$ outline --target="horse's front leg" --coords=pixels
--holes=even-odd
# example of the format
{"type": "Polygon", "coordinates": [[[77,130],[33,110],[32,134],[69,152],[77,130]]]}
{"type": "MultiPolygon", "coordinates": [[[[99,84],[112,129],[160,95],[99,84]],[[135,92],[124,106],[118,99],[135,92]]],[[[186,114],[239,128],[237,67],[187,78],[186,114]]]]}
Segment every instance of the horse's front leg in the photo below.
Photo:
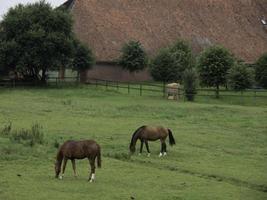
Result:
{"type": "Polygon", "coordinates": [[[76,167],[75,159],[73,159],[71,160],[74,174],[75,178],[76,176],[77,178],[76,167]]]}
{"type": "Polygon", "coordinates": [[[144,141],[142,140],[141,139],[140,151],[139,155],[141,155],[142,154],[143,146],[144,141]]]}
{"type": "Polygon", "coordinates": [[[62,179],[64,176],[66,166],[68,159],[69,158],[64,157],[63,166],[62,171],[62,175],[58,178],[62,179]]]}
{"type": "Polygon", "coordinates": [[[89,182],[93,182],[95,179],[95,158],[89,158],[89,161],[91,169],[90,175],[88,180],[89,182]]]}
{"type": "Polygon", "coordinates": [[[148,155],[149,158],[150,156],[150,152],[148,144],[148,141],[146,139],[145,143],[148,155]]]}

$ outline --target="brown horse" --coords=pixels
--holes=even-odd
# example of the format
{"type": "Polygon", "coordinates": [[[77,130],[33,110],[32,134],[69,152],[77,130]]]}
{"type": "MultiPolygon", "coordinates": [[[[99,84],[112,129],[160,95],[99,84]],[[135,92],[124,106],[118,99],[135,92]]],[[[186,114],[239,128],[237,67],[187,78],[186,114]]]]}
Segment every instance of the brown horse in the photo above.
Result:
{"type": "Polygon", "coordinates": [[[64,143],[59,149],[57,155],[55,165],[55,170],[56,176],[54,177],[62,179],[64,175],[65,170],[68,159],[72,160],[72,165],[75,177],[77,176],[76,171],[75,159],[81,159],[88,158],[91,168],[91,173],[90,173],[88,181],[93,182],[95,179],[95,160],[97,157],[97,164],[100,169],[101,165],[101,149],[99,145],[94,141],[93,140],[75,141],[69,140],[64,143]],[[63,160],[62,176],[59,176],[61,170],[61,166],[63,160]]]}
{"type": "Polygon", "coordinates": [[[159,139],[161,142],[161,150],[159,156],[160,157],[163,155],[167,155],[167,149],[165,141],[168,135],[169,137],[169,143],[171,146],[175,144],[175,141],[172,133],[170,129],[162,127],[163,126],[154,127],[146,126],[142,126],[139,128],[133,133],[129,149],[131,153],[134,153],[137,140],[139,139],[141,142],[140,150],[140,154],[142,153],[143,145],[143,143],[145,143],[148,154],[149,157],[150,155],[149,147],[148,145],[148,141],[154,141],[159,139]]]}

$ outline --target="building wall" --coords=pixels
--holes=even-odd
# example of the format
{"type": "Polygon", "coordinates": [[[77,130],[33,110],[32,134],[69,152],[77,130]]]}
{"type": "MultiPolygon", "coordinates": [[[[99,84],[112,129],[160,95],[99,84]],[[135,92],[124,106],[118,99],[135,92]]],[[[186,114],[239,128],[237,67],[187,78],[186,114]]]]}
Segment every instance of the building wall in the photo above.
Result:
{"type": "Polygon", "coordinates": [[[147,69],[140,72],[129,73],[128,71],[122,69],[122,67],[118,65],[114,64],[96,64],[93,68],[87,71],[86,74],[87,78],[90,79],[100,79],[116,81],[128,81],[132,82],[137,81],[147,81],[152,80],[152,76],[151,78],[149,71],[147,69]]]}

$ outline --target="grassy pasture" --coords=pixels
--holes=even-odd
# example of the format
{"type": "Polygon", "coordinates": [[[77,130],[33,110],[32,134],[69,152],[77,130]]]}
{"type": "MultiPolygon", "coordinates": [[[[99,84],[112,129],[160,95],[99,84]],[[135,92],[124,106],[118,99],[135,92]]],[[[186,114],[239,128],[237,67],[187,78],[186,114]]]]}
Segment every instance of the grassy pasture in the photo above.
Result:
{"type": "Polygon", "coordinates": [[[0,128],[5,126],[11,120],[13,129],[31,128],[32,123],[42,124],[46,142],[42,145],[36,145],[32,147],[12,142],[6,137],[0,135],[0,199],[12,200],[66,199],[99,199],[103,200],[122,199],[161,199],[165,200],[186,199],[251,200],[262,200],[267,199],[267,102],[261,99],[255,103],[242,99],[231,100],[224,98],[217,100],[210,98],[199,97],[195,103],[167,101],[158,95],[149,94],[141,97],[132,93],[128,94],[123,90],[104,91],[101,87],[88,86],[79,88],[45,89],[0,89],[0,128]],[[71,163],[68,163],[64,180],[55,180],[53,166],[55,154],[57,150],[54,146],[55,141],[60,143],[67,139],[94,138],[102,147],[103,168],[96,170],[96,182],[92,184],[87,183],[88,171],[88,160],[77,161],[78,179],[72,177],[71,163]],[[171,128],[174,134],[177,145],[171,148],[167,146],[169,152],[167,157],[161,158],[157,157],[160,147],[159,142],[149,143],[152,154],[148,159],[145,154],[128,157],[128,147],[131,135],[135,129],[144,124],[156,125],[160,124],[171,128]]]}

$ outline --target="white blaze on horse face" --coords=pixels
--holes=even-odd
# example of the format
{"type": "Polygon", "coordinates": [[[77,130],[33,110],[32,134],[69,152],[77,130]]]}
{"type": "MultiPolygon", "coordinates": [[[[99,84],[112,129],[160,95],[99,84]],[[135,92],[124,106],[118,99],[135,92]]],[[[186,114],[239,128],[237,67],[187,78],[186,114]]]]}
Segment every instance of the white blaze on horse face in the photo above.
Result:
{"type": "Polygon", "coordinates": [[[159,157],[162,157],[163,154],[160,152],[159,157]]]}

